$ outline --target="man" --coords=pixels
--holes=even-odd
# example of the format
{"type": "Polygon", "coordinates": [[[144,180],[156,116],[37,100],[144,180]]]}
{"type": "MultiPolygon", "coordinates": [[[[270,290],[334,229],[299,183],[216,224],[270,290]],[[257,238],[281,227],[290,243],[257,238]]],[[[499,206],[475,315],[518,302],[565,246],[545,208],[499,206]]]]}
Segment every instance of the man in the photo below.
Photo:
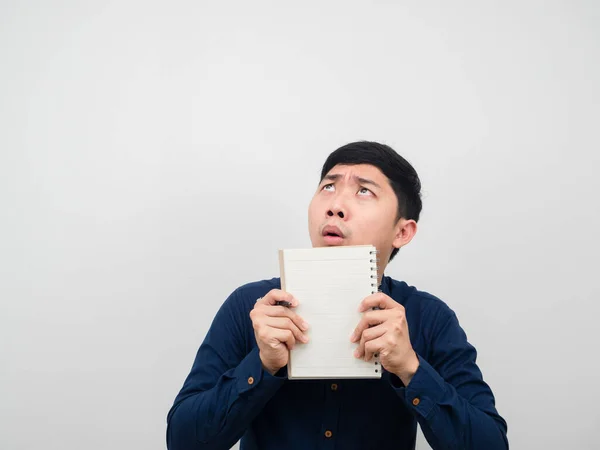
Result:
{"type": "Polygon", "coordinates": [[[241,439],[241,450],[266,449],[414,449],[418,421],[432,449],[470,449],[485,450],[508,449],[507,424],[495,409],[494,397],[476,364],[476,351],[468,342],[453,311],[437,298],[384,275],[386,265],[415,235],[421,207],[420,181],[414,168],[390,147],[374,142],[356,142],[335,150],[324,164],[319,185],[309,207],[309,231],[313,246],[373,244],[379,251],[379,292],[364,299],[359,307],[364,313],[351,339],[359,344],[354,357],[369,359],[377,352],[384,370],[381,380],[287,380],[286,368],[290,348],[308,340],[305,331],[310,327],[293,310],[302,300],[280,290],[279,279],[263,280],[236,289],[220,308],[197,354],[193,367],[168,415],[167,442],[169,450],[228,449],[241,439]],[[281,300],[291,302],[291,308],[276,305],[281,300]]]}

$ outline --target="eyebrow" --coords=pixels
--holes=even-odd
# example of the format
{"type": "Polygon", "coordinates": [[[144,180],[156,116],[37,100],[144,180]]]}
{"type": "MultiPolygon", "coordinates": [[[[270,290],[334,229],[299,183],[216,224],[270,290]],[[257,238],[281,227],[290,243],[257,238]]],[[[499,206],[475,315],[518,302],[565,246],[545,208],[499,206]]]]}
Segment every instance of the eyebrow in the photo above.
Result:
{"type": "MultiPolygon", "coordinates": [[[[381,189],[381,186],[372,180],[356,176],[352,177],[357,183],[367,185],[371,185],[381,189]]],[[[342,174],[327,174],[323,179],[323,181],[327,180],[328,181],[336,181],[341,178],[342,178],[342,174]]]]}

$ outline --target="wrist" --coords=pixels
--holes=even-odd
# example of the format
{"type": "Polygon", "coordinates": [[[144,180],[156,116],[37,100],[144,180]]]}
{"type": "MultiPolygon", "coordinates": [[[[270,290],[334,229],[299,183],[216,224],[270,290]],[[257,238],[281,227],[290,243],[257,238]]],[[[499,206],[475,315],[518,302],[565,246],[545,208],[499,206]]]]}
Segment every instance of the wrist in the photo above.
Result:
{"type": "Polygon", "coordinates": [[[272,375],[273,375],[278,372],[280,368],[278,367],[273,367],[272,365],[265,363],[262,353],[259,353],[260,359],[261,359],[261,363],[263,370],[267,372],[272,375]]]}
{"type": "Polygon", "coordinates": [[[271,375],[275,375],[279,369],[274,369],[267,366],[263,364],[262,366],[264,371],[269,373],[271,375]]]}
{"type": "Polygon", "coordinates": [[[402,370],[395,374],[401,379],[404,386],[408,386],[413,377],[418,369],[420,364],[416,352],[412,351],[412,356],[402,370]]]}

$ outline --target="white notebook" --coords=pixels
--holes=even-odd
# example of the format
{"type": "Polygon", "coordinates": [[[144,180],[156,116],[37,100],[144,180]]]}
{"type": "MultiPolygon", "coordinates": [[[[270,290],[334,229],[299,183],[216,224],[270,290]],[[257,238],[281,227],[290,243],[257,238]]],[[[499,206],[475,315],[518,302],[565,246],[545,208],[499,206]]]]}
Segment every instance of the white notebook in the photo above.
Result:
{"type": "Polygon", "coordinates": [[[377,357],[369,362],[355,358],[353,354],[359,343],[350,343],[350,336],[362,317],[358,310],[359,303],[370,294],[377,292],[377,278],[376,247],[365,245],[280,250],[279,254],[282,289],[294,295],[300,303],[295,311],[311,325],[307,333],[311,341],[305,344],[298,342],[290,353],[290,359],[288,365],[288,379],[367,378],[381,378],[381,366],[377,357]]]}

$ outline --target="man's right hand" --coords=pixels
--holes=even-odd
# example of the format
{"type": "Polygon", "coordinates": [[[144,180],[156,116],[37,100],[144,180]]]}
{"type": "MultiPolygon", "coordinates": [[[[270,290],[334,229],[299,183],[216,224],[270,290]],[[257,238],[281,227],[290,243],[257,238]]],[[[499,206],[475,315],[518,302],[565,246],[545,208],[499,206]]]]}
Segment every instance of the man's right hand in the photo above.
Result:
{"type": "Polygon", "coordinates": [[[281,368],[287,365],[289,358],[289,351],[295,346],[296,342],[308,343],[308,337],[302,332],[308,330],[308,324],[291,309],[298,306],[298,301],[290,294],[281,290],[274,289],[258,300],[250,314],[263,368],[273,375],[281,368]],[[291,307],[280,306],[276,305],[276,301],[285,301],[291,303],[291,307]]]}

